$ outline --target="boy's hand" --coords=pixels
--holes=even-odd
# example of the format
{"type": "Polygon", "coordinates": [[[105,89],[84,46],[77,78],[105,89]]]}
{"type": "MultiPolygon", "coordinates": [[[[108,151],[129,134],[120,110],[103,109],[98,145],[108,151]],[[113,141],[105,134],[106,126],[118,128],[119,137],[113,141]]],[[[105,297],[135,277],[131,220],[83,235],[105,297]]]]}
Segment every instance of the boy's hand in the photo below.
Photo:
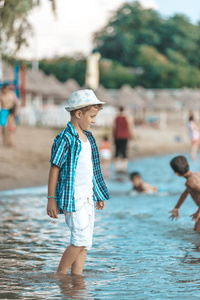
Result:
{"type": "Polygon", "coordinates": [[[97,202],[96,205],[96,209],[99,210],[103,210],[105,207],[105,201],[100,201],[102,202],[97,202]]]}
{"type": "Polygon", "coordinates": [[[47,214],[52,218],[58,218],[58,207],[55,199],[53,197],[52,199],[48,199],[47,210],[47,214]]]}
{"type": "Polygon", "coordinates": [[[200,217],[200,211],[198,208],[197,212],[196,212],[189,217],[192,217],[192,221],[193,219],[196,223],[200,217]]]}
{"type": "Polygon", "coordinates": [[[179,209],[177,208],[175,208],[172,210],[168,212],[172,214],[171,215],[169,218],[173,220],[176,219],[176,221],[179,217],[180,219],[179,213],[179,209]]]}

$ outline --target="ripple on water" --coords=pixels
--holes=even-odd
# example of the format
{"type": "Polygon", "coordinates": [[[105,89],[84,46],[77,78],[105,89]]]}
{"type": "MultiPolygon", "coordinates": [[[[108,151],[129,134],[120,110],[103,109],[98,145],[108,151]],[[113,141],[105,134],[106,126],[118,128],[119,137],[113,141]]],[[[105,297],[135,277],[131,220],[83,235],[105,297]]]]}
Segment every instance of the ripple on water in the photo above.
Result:
{"type": "Polygon", "coordinates": [[[199,235],[193,231],[193,223],[189,217],[196,209],[194,203],[188,198],[181,209],[181,219],[176,222],[168,220],[168,211],[172,209],[184,187],[184,180],[174,176],[169,167],[169,161],[172,156],[151,158],[133,162],[129,167],[130,171],[134,169],[140,171],[148,182],[166,187],[167,193],[154,195],[135,194],[131,196],[126,193],[131,189],[127,178],[124,183],[112,181],[108,181],[108,185],[111,192],[111,199],[107,203],[105,211],[97,211],[93,247],[88,254],[83,277],[65,276],[56,279],[54,275],[62,253],[69,242],[69,231],[66,227],[63,216],[59,216],[59,220],[53,220],[46,216],[45,199],[46,187],[4,192],[0,193],[1,217],[1,237],[0,250],[1,254],[0,271],[0,299],[7,299],[137,299],[196,299],[199,291],[200,283],[199,277],[200,249],[200,242],[199,235]]]}

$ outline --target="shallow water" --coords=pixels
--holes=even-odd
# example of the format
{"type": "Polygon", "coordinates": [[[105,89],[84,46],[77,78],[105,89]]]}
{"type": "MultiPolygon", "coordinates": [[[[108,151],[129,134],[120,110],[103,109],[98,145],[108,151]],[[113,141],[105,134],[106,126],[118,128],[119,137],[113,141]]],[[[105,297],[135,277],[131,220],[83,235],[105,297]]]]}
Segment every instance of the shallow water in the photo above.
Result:
{"type": "MultiPolygon", "coordinates": [[[[84,271],[84,277],[65,276],[59,279],[53,276],[58,265],[61,255],[69,241],[69,232],[64,222],[64,217],[60,215],[59,220],[50,219],[46,214],[46,187],[0,192],[1,222],[0,299],[7,299],[199,299],[200,281],[199,275],[200,269],[200,235],[193,231],[194,224],[189,216],[198,209],[189,196],[180,211],[181,217],[177,222],[169,220],[168,211],[172,209],[184,188],[185,179],[175,176],[169,166],[169,161],[174,155],[167,156],[153,157],[131,162],[129,166],[129,171],[139,171],[147,182],[163,187],[167,191],[153,195],[135,194],[131,197],[126,193],[132,188],[127,178],[121,183],[122,176],[107,181],[112,198],[107,203],[105,210],[96,212],[96,217],[93,248],[88,254],[84,271]]],[[[200,163],[191,163],[191,170],[200,171],[200,163]]]]}

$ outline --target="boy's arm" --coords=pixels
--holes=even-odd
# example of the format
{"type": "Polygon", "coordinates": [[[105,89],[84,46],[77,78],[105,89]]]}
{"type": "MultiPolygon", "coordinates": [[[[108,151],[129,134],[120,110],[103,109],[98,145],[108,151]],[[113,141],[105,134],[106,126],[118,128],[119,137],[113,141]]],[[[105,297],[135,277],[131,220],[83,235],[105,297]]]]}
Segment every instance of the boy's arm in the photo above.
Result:
{"type": "MultiPolygon", "coordinates": [[[[48,183],[48,196],[55,196],[56,187],[58,178],[59,171],[60,169],[56,165],[52,165],[52,166],[50,169],[48,183]]],[[[47,214],[52,218],[58,218],[58,207],[55,198],[48,198],[47,209],[47,214]]]]}
{"type": "Polygon", "coordinates": [[[187,189],[187,187],[184,192],[181,195],[174,209],[168,212],[172,214],[171,215],[169,218],[171,218],[173,220],[174,218],[178,219],[176,218],[180,217],[179,214],[179,209],[185,200],[189,193],[187,189]]]}
{"type": "Polygon", "coordinates": [[[143,184],[144,192],[148,192],[146,193],[150,192],[154,191],[152,192],[157,192],[158,190],[158,188],[149,184],[145,182],[143,184]]]}

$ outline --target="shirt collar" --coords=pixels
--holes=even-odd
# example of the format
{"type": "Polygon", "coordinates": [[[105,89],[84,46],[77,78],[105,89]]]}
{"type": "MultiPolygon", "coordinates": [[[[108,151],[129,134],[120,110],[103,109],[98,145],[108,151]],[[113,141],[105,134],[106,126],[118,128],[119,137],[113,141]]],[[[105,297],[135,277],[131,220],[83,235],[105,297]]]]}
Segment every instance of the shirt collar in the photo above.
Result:
{"type": "Polygon", "coordinates": [[[76,130],[72,124],[70,123],[72,122],[68,122],[67,126],[68,124],[68,131],[72,134],[77,137],[79,137],[79,136],[76,130]]]}
{"type": "MultiPolygon", "coordinates": [[[[70,133],[79,138],[79,136],[76,130],[73,125],[72,125],[70,121],[69,121],[67,125],[68,125],[68,129],[70,133]]],[[[91,136],[92,134],[90,131],[86,130],[82,131],[87,135],[85,136],[91,136]]]]}

